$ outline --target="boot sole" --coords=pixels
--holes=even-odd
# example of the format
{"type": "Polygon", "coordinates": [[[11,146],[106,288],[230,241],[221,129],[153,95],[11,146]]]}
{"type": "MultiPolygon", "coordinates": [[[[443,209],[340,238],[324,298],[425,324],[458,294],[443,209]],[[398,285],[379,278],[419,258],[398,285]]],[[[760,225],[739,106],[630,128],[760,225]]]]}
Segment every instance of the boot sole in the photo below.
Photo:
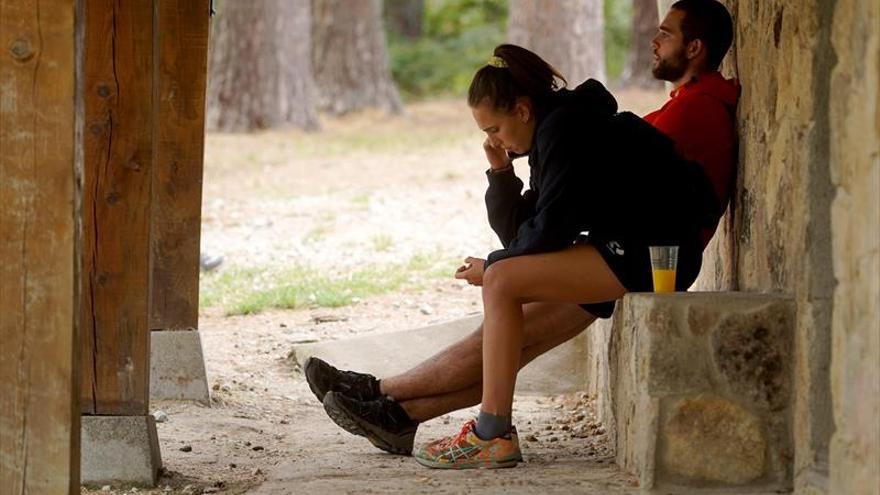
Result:
{"type": "Polygon", "coordinates": [[[326,395],[326,391],[324,392],[319,391],[313,384],[310,378],[310,374],[309,370],[311,366],[314,362],[310,356],[303,367],[303,373],[305,376],[308,386],[319,402],[323,402],[323,400],[326,395]]]}
{"type": "Polygon", "coordinates": [[[415,432],[402,434],[391,433],[358,417],[350,412],[335,399],[335,393],[329,392],[325,395],[323,403],[324,408],[329,417],[339,426],[346,431],[355,435],[367,438],[375,447],[390,453],[409,456],[412,452],[415,432]]]}

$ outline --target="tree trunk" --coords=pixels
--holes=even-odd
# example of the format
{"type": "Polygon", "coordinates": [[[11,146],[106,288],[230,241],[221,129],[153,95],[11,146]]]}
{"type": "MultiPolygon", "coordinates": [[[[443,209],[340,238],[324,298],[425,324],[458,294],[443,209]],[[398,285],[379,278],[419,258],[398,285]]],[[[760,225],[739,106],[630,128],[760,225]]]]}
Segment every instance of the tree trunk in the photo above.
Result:
{"type": "Polygon", "coordinates": [[[311,64],[311,5],[309,0],[228,0],[219,5],[214,22],[210,52],[210,70],[208,86],[207,127],[212,130],[243,131],[290,125],[305,129],[316,129],[318,124],[315,107],[315,88],[311,64]]]}
{"type": "Polygon", "coordinates": [[[603,82],[606,81],[604,38],[603,0],[511,0],[508,30],[508,38],[510,42],[532,50],[560,71],[569,82],[570,86],[575,86],[590,77],[603,82]]]}
{"type": "Polygon", "coordinates": [[[335,115],[339,115],[371,107],[397,113],[402,112],[402,104],[390,73],[381,14],[382,8],[381,0],[312,0],[313,16],[313,47],[312,58],[316,82],[319,88],[318,109],[335,115]]]}
{"type": "Polygon", "coordinates": [[[384,10],[386,25],[389,30],[401,36],[411,39],[418,39],[422,33],[422,22],[424,11],[424,0],[385,0],[385,6],[384,10]]]}
{"type": "Polygon", "coordinates": [[[656,33],[659,24],[657,4],[656,0],[633,0],[633,15],[630,48],[626,66],[620,78],[621,85],[656,89],[662,87],[662,83],[653,77],[652,73],[653,53],[651,42],[656,33]]]}

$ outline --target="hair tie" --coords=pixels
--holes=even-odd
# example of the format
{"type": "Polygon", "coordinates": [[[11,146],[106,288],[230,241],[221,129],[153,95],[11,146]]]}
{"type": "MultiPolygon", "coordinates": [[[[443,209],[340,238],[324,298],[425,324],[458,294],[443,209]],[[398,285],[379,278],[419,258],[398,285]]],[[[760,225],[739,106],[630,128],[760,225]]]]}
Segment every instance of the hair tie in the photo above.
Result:
{"type": "Polygon", "coordinates": [[[505,60],[497,56],[493,56],[488,60],[487,65],[498,68],[508,68],[508,65],[505,60]]]}

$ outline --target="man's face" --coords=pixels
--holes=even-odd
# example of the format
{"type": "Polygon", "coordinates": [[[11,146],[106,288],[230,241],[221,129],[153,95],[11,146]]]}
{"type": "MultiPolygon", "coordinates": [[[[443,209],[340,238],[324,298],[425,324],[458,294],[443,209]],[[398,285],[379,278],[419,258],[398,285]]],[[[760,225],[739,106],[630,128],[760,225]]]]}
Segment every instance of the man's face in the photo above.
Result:
{"type": "Polygon", "coordinates": [[[689,61],[685,53],[686,44],[681,29],[681,22],[684,16],[684,12],[676,9],[671,9],[659,27],[657,35],[653,38],[652,43],[654,58],[652,66],[652,72],[655,78],[667,81],[677,81],[683,76],[688,67],[689,61]]]}

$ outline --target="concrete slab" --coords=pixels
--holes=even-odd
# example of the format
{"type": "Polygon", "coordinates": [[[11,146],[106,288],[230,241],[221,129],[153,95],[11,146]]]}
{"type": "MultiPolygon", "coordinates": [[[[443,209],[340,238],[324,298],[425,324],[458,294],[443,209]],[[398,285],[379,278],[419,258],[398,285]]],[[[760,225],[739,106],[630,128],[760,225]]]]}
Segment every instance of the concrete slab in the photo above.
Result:
{"type": "Polygon", "coordinates": [[[155,487],[161,462],[161,458],[155,421],[151,415],[143,416],[82,416],[81,429],[81,483],[90,485],[123,484],[155,487]]]}
{"type": "Polygon", "coordinates": [[[200,335],[198,331],[151,331],[150,378],[150,400],[194,400],[210,405],[210,390],[208,384],[200,335]]]}
{"type": "MultiPolygon", "coordinates": [[[[351,369],[373,374],[381,378],[403,372],[444,348],[474,331],[481,324],[482,316],[474,316],[427,327],[344,340],[305,344],[294,346],[294,357],[301,366],[310,356],[317,356],[342,369],[351,369]]],[[[538,358],[524,368],[517,379],[517,391],[523,393],[535,393],[558,394],[585,390],[587,369],[586,354],[587,338],[582,334],[538,358]]]]}

